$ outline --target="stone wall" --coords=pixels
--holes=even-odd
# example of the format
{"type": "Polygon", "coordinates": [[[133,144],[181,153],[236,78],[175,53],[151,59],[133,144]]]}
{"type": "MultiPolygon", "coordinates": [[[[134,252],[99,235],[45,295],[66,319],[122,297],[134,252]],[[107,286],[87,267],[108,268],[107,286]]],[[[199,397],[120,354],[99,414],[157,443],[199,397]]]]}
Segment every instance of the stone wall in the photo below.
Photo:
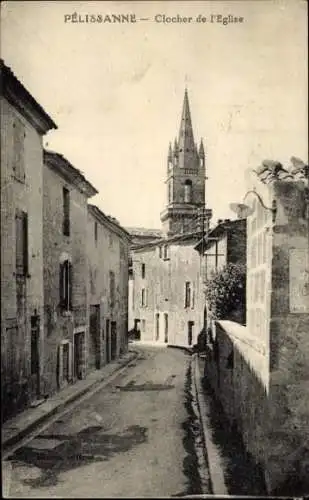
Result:
{"type": "MultiPolygon", "coordinates": [[[[128,328],[128,267],[129,259],[128,255],[129,249],[128,238],[119,234],[107,223],[105,224],[90,211],[88,210],[87,246],[88,264],[88,275],[87,279],[89,283],[90,305],[97,305],[100,309],[100,326],[101,350],[100,355],[102,364],[105,364],[110,357],[110,342],[107,341],[107,336],[110,336],[110,331],[106,331],[107,325],[110,326],[112,321],[116,321],[117,331],[117,357],[127,350],[128,328]],[[112,304],[110,293],[110,272],[114,272],[115,282],[115,299],[112,304]],[[94,224],[97,223],[97,242],[95,242],[94,235],[94,224]]],[[[89,359],[90,364],[89,368],[94,368],[94,360],[89,359]]]]}
{"type": "Polygon", "coordinates": [[[1,284],[1,357],[2,401],[6,414],[13,412],[27,403],[36,396],[36,381],[31,378],[31,333],[30,322],[31,316],[36,316],[40,319],[39,328],[39,358],[43,356],[43,264],[42,233],[42,137],[35,129],[5,98],[1,98],[1,284]],[[28,273],[17,281],[16,273],[16,211],[24,211],[28,217],[28,273]],[[22,144],[20,148],[21,160],[24,166],[25,179],[17,178],[15,171],[16,146],[13,141],[14,129],[17,125],[22,128],[22,144]]]}
{"type": "Polygon", "coordinates": [[[308,228],[306,201],[308,195],[304,181],[286,180],[274,180],[267,185],[258,182],[247,194],[246,201],[251,209],[247,219],[247,328],[228,321],[215,322],[214,342],[208,348],[208,358],[205,369],[205,373],[217,396],[221,401],[232,426],[236,425],[240,431],[247,449],[263,467],[268,491],[272,494],[291,495],[309,493],[309,342],[308,338],[309,322],[308,273],[309,269],[308,228]]]}
{"type": "MultiPolygon", "coordinates": [[[[45,338],[44,367],[44,392],[50,394],[59,389],[59,351],[62,341],[69,341],[72,353],[71,362],[73,366],[73,358],[74,334],[84,332],[83,360],[83,377],[86,373],[86,356],[88,345],[89,303],[87,284],[87,251],[86,247],[87,237],[87,197],[65,180],[56,172],[45,164],[44,169],[43,238],[44,270],[45,338]],[[71,312],[62,311],[59,306],[60,300],[60,283],[59,278],[60,264],[67,259],[71,262],[73,275],[72,282],[72,304],[73,308],[71,312]],[[70,190],[70,236],[63,235],[63,207],[62,192],[64,186],[70,190]]],[[[72,378],[77,376],[72,366],[72,378]]]]}

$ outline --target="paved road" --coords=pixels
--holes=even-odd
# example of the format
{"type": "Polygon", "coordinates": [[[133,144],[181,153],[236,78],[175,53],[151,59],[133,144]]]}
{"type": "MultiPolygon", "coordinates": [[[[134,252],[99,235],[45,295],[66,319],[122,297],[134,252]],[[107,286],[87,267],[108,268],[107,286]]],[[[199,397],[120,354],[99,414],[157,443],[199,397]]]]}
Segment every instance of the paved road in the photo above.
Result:
{"type": "Polygon", "coordinates": [[[173,496],[187,494],[211,493],[205,490],[205,469],[199,474],[194,435],[198,437],[198,424],[192,408],[192,399],[190,391],[190,357],[185,351],[163,347],[144,346],[140,348],[140,358],[107,386],[92,396],[72,412],[62,416],[24,447],[18,450],[10,460],[10,497],[139,497],[173,496]]]}

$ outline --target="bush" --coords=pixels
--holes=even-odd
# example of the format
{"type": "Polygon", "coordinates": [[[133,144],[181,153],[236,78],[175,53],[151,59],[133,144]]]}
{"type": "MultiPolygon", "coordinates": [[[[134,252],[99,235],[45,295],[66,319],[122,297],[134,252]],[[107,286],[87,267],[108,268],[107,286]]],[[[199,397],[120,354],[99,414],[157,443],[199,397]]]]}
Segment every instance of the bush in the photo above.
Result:
{"type": "Polygon", "coordinates": [[[208,307],[214,319],[234,319],[235,315],[241,322],[245,322],[246,298],[246,266],[239,264],[233,264],[229,263],[221,269],[213,274],[211,278],[206,283],[206,300],[208,304],[208,307]]]}

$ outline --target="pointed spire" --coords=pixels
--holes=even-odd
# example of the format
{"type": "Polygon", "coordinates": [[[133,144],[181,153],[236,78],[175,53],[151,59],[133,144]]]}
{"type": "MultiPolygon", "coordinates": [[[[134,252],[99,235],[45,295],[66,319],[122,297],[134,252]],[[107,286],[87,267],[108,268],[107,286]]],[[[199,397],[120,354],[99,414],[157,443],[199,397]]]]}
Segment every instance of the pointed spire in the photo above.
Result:
{"type": "Polygon", "coordinates": [[[168,154],[168,160],[170,160],[171,162],[172,158],[172,146],[170,141],[169,145],[168,154]]]}
{"type": "Polygon", "coordinates": [[[178,149],[179,147],[179,157],[180,159],[179,166],[184,168],[190,165],[192,169],[192,162],[195,157],[196,159],[196,152],[193,131],[191,118],[187,88],[185,88],[184,98],[182,112],[179,134],[178,149]]]}
{"type": "Polygon", "coordinates": [[[178,155],[178,151],[179,151],[177,139],[175,138],[174,142],[174,146],[173,151],[174,155],[178,155]]]}
{"type": "Polygon", "coordinates": [[[185,152],[188,148],[192,151],[194,148],[194,139],[192,125],[187,88],[185,90],[183,105],[181,121],[179,135],[179,149],[183,149],[185,152]]]}
{"type": "Polygon", "coordinates": [[[204,158],[205,156],[205,152],[203,142],[203,141],[201,138],[199,149],[199,154],[200,158],[204,158]]]}

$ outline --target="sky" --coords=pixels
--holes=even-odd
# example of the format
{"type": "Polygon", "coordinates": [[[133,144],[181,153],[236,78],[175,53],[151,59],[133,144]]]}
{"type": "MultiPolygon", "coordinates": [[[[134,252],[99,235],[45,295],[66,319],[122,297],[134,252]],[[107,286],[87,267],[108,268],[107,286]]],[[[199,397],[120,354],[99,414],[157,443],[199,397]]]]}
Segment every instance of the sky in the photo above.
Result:
{"type": "Polygon", "coordinates": [[[138,2],[2,1],[1,20],[1,56],[29,91],[58,125],[58,129],[47,134],[44,139],[45,146],[62,154],[98,189],[99,194],[90,200],[106,213],[116,217],[123,226],[161,228],[160,214],[166,203],[165,179],[168,145],[178,135],[185,85],[188,90],[195,141],[204,140],[207,172],[206,205],[213,210],[213,218],[235,218],[228,205],[233,202],[241,202],[246,192],[244,171],[259,165],[263,159],[275,159],[287,165],[292,155],[308,160],[308,107],[307,2],[303,0],[274,1],[270,0],[214,1],[190,1],[138,2]],[[87,15],[135,14],[137,22],[131,24],[71,22],[75,12],[81,21],[87,15]],[[210,22],[210,15],[243,17],[243,22],[210,22]],[[165,23],[161,21],[164,14],[168,17],[193,17],[190,22],[165,23]],[[208,20],[204,23],[195,21],[200,14],[208,20]]]}

